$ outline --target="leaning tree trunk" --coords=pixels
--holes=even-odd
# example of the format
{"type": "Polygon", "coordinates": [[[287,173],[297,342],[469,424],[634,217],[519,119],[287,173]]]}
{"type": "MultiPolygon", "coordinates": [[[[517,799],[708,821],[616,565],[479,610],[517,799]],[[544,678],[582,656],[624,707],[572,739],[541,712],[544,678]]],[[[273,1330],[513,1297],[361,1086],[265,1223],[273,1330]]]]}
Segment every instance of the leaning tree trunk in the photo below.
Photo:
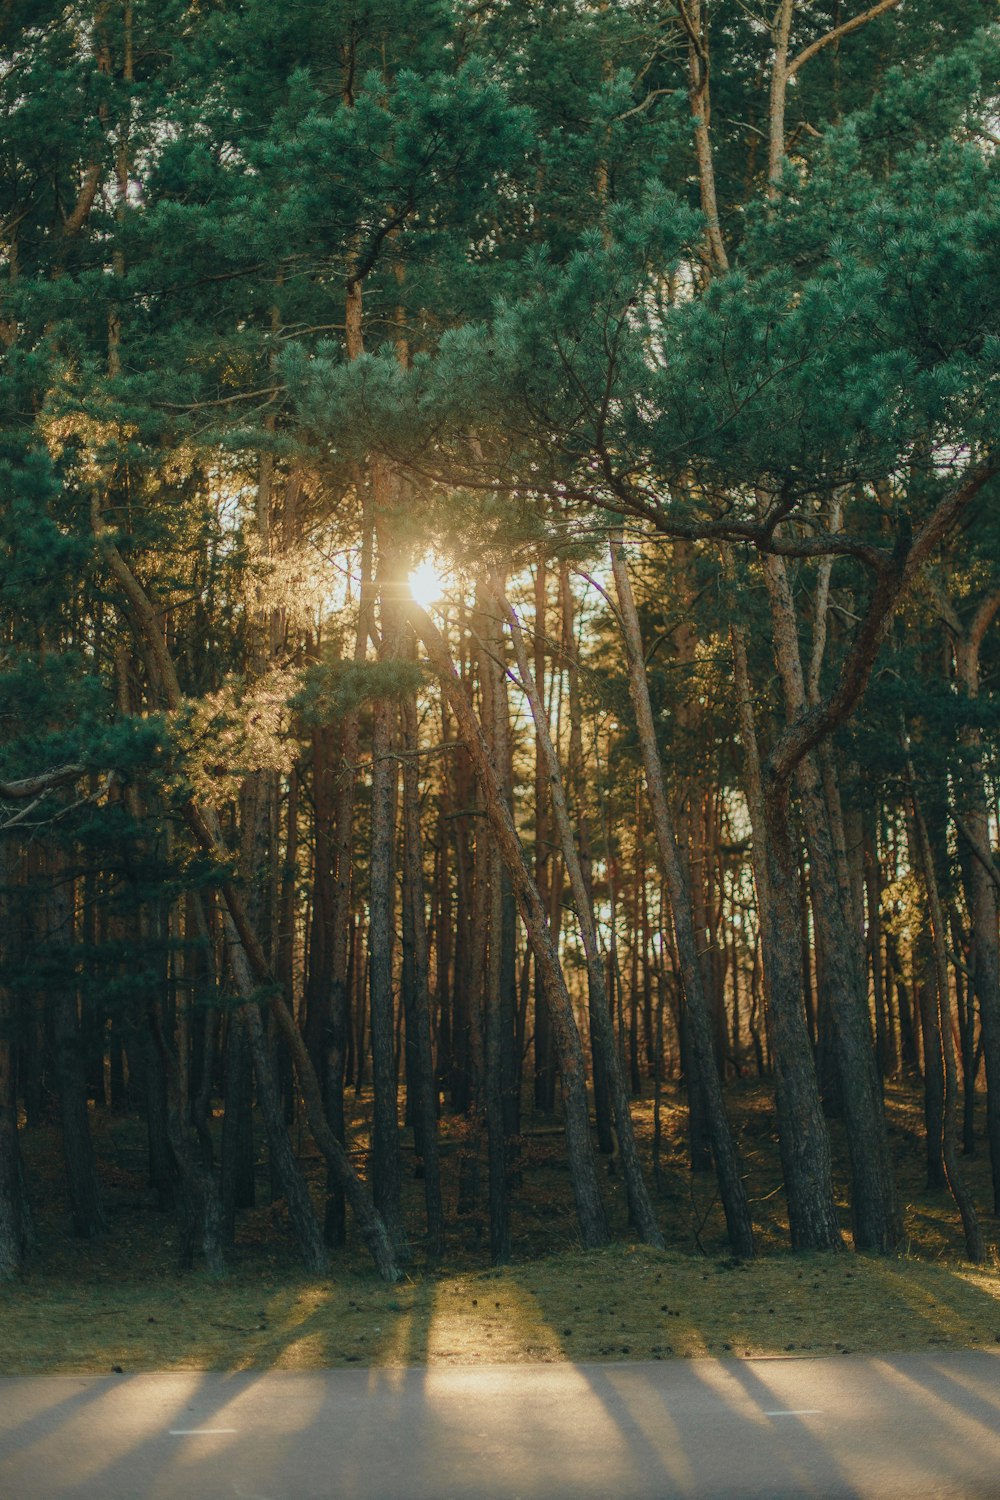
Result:
{"type": "MultiPolygon", "coordinates": [[[[318,1080],[299,1028],[274,980],[263,949],[237,890],[228,879],[222,886],[227,942],[231,965],[238,990],[245,1002],[258,1003],[260,986],[266,987],[271,1013],[289,1047],[313,1137],[348,1199],[366,1244],[382,1278],[395,1283],[400,1275],[386,1228],[367,1191],[355,1173],[343,1144],[336,1139],[327,1122],[318,1080]],[[230,927],[234,930],[237,941],[231,940],[230,927]]],[[[99,543],[110,570],[124,592],[137,636],[141,643],[151,677],[169,708],[179,708],[182,699],[176,670],[150,599],[124,560],[97,513],[93,519],[99,543]]],[[[199,847],[223,870],[229,863],[216,810],[191,798],[183,807],[183,816],[199,847]]]]}
{"type": "Polygon", "coordinates": [[[520,626],[514,611],[500,590],[496,595],[511,632],[521,683],[527,695],[535,727],[537,744],[543,759],[555,822],[574,900],[587,969],[590,1016],[599,1050],[598,1055],[607,1081],[617,1130],[620,1156],[632,1216],[644,1242],[663,1249],[664,1243],[640,1164],[621,1057],[616,1041],[605,985],[603,959],[598,946],[596,924],[569,817],[560,764],[538,689],[531,672],[520,626]]]}
{"type": "Polygon", "coordinates": [[[590,1139],[584,1055],[579,1032],[540,894],[531,876],[504,793],[481,726],[467,698],[444,638],[427,613],[410,599],[403,606],[441,680],[462,738],[476,771],[485,798],[485,809],[519,904],[529,942],[544,983],[558,1049],[565,1117],[566,1141],[574,1199],[583,1244],[591,1249],[608,1243],[608,1231],[590,1139]]]}
{"type": "MultiPolygon", "coordinates": [[[[562,650],[567,666],[569,721],[570,727],[568,781],[569,797],[575,817],[576,838],[574,842],[585,896],[585,906],[593,913],[591,834],[587,815],[583,735],[583,715],[580,690],[580,671],[575,626],[575,602],[570,580],[569,561],[564,559],[560,567],[560,592],[562,604],[562,650]]],[[[588,982],[589,1027],[591,1045],[595,1120],[599,1151],[610,1158],[615,1148],[607,1061],[600,1016],[595,1013],[599,995],[603,998],[604,1008],[609,1011],[607,991],[602,965],[600,989],[595,992],[588,982]]],[[[615,1043],[612,1024],[612,1048],[615,1043]]]]}
{"type": "Polygon", "coordinates": [[[630,691],[636,720],[654,831],[667,882],[682,981],[686,999],[691,1042],[704,1093],[711,1143],[730,1242],[737,1255],[752,1256],[755,1252],[753,1230],[741,1165],[725,1111],[692,916],[689,879],[670,813],[655,734],[639,624],[620,535],[611,539],[611,559],[628,662],[630,691]]]}

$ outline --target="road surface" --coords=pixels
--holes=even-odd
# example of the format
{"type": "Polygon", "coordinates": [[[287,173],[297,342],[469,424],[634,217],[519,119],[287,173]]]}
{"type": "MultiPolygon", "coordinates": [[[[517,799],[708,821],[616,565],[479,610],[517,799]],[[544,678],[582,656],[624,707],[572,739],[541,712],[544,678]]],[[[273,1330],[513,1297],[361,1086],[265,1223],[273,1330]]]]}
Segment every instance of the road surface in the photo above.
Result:
{"type": "Polygon", "coordinates": [[[337,1370],[324,1372],[174,1373],[0,1380],[0,1497],[4,1500],[524,1500],[672,1500],[676,1497],[742,1500],[818,1497],[822,1500],[1000,1500],[1000,1353],[966,1352],[923,1356],[671,1361],[664,1363],[337,1370]]]}

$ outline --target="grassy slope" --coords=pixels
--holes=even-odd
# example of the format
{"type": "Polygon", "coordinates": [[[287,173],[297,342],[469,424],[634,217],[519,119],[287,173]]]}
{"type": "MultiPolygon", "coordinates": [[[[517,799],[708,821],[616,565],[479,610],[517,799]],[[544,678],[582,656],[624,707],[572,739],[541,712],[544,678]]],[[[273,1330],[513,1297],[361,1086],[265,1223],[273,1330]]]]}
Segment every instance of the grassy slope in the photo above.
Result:
{"type": "MultiPolygon", "coordinates": [[[[792,1255],[785,1251],[771,1107],[758,1090],[746,1088],[738,1108],[751,1188],[765,1256],[743,1265],[728,1257],[712,1183],[687,1174],[679,1142],[680,1108],[672,1106],[660,1199],[671,1248],[651,1252],[627,1239],[619,1184],[609,1179],[609,1205],[620,1241],[609,1251],[586,1254],[575,1249],[566,1175],[555,1137],[544,1131],[525,1140],[526,1171],[515,1199],[515,1258],[503,1271],[487,1270],[482,1217],[463,1218],[452,1234],[447,1262],[434,1269],[414,1263],[408,1280],[393,1289],[379,1283],[356,1246],[335,1258],[329,1278],[308,1280],[297,1271],[280,1204],[244,1216],[231,1274],[221,1283],[173,1269],[173,1224],[150,1207],[141,1176],[141,1138],[127,1122],[96,1121],[114,1233],[98,1245],[79,1244],[68,1236],[55,1143],[44,1132],[25,1137],[32,1176],[46,1178],[39,1258],[23,1282],[0,1289],[0,1373],[268,1367],[666,1358],[670,1356],[856,1352],[991,1345],[1000,1342],[1000,1271],[996,1262],[976,1270],[963,1263],[954,1210],[947,1196],[922,1191],[918,1109],[912,1098],[896,1090],[889,1099],[892,1129],[911,1240],[909,1254],[894,1261],[845,1255],[792,1255]]],[[[985,1201],[988,1170],[982,1153],[968,1165],[981,1204],[985,1201]]],[[[418,1225],[420,1183],[409,1181],[413,1225],[418,1225]]],[[[445,1154],[453,1176],[458,1150],[445,1154]]],[[[996,1221],[985,1219],[988,1239],[996,1221]]]]}

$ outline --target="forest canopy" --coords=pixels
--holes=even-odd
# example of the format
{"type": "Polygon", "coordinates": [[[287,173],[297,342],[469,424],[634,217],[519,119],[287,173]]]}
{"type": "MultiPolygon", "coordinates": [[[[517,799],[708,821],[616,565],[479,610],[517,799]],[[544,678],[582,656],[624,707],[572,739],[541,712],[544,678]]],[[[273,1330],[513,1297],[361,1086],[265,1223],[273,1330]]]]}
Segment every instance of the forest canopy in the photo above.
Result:
{"type": "Polygon", "coordinates": [[[1000,415],[1000,32],[989,0],[546,0],[4,0],[0,24],[0,1277],[30,1264],[40,1185],[23,1169],[23,1133],[57,1124],[74,1234],[108,1231],[93,1120],[100,1111],[143,1121],[157,1203],[176,1212],[181,1259],[221,1273],[254,1192],[255,1128],[305,1265],[321,1270],[355,1232],[389,1281],[421,1245],[432,1260],[481,1204],[494,1264],[515,1248],[526,1119],[557,1122],[582,1246],[622,1233],[664,1244],[661,1099],[679,1090],[690,1170],[715,1174],[731,1252],[756,1253],[754,1190],[733,1108],[750,1082],[773,1103],[790,1246],[896,1252],[906,1240],[883,1092],[903,1079],[923,1101],[928,1181],[950,1189],[970,1260],[986,1255],[981,1215],[1000,1206],[1000,982],[996,632],[1000,587],[996,432],[1000,415]],[[982,1075],[993,1202],[977,1205],[965,1177],[982,1075]],[[419,1224],[404,1212],[403,1176],[415,1165],[425,1200],[419,1224]],[[327,1180],[308,1181],[294,1144],[307,1133],[327,1180]],[[623,1186],[628,1228],[616,1222],[604,1158],[623,1186]],[[831,1155],[831,1121],[846,1141],[846,1183],[831,1155]]]}

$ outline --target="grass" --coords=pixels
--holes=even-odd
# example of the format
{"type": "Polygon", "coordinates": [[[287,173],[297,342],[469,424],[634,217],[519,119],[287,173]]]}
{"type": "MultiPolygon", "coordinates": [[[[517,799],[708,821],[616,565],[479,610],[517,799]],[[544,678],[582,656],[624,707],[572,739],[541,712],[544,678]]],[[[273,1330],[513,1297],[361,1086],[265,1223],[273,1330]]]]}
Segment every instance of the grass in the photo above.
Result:
{"type": "MultiPolygon", "coordinates": [[[[258,1209],[242,1217],[230,1274],[221,1282],[175,1269],[173,1222],[153,1209],[143,1182],[141,1134],[133,1122],[94,1116],[113,1230],[102,1241],[84,1245],[69,1236],[55,1137],[45,1130],[25,1133],[30,1176],[40,1181],[40,1252],[24,1280],[0,1289],[0,1374],[188,1369],[311,1368],[357,1364],[383,1366],[727,1356],[803,1355],[1000,1345],[1000,1267],[973,1268],[962,1260],[960,1234],[950,1198],[922,1189],[919,1103],[903,1089],[889,1092],[891,1134],[906,1206],[910,1251],[899,1259],[786,1252],[772,1107],[762,1090],[746,1087],[736,1106],[763,1255],[753,1263],[730,1257],[711,1181],[688,1173],[680,1143],[680,1105],[673,1102],[659,1199],[670,1248],[656,1252],[629,1240],[620,1183],[608,1179],[608,1203],[618,1239],[612,1249],[586,1253],[575,1248],[568,1178],[557,1137],[543,1127],[524,1136],[524,1174],[515,1194],[515,1253],[508,1267],[487,1269],[483,1214],[464,1216],[451,1231],[447,1261],[433,1268],[413,1262],[407,1280],[393,1288],[379,1282],[356,1244],[335,1257],[329,1277],[308,1279],[298,1271],[281,1204],[258,1209]]],[[[989,1170],[982,1155],[966,1163],[980,1202],[985,1202],[989,1170]]],[[[452,1205],[457,1157],[455,1126],[446,1126],[445,1159],[452,1205]]],[[[418,1227],[420,1182],[407,1183],[411,1224],[418,1227]]],[[[638,1109],[641,1134],[650,1129],[649,1108],[638,1109]]]]}

